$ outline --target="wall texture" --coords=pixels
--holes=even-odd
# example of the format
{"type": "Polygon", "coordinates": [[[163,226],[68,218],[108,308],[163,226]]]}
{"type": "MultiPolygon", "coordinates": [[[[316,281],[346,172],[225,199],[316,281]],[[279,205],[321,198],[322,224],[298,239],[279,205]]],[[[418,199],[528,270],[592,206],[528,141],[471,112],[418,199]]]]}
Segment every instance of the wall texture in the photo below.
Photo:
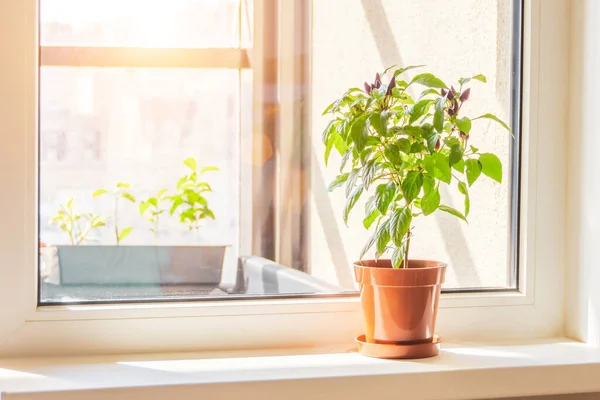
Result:
{"type": "MultiPolygon", "coordinates": [[[[395,64],[402,66],[426,64],[423,72],[428,70],[440,76],[446,83],[455,82],[458,78],[481,73],[488,77],[488,84],[474,83],[470,102],[464,108],[465,114],[473,117],[490,111],[508,121],[510,112],[511,1],[495,0],[450,2],[442,0],[430,0],[423,2],[400,0],[330,0],[313,2],[312,106],[312,157],[310,251],[311,274],[348,287],[354,287],[350,265],[359,256],[360,250],[370,235],[362,225],[364,202],[356,205],[347,228],[342,221],[342,211],[345,200],[343,190],[328,194],[325,189],[337,174],[340,157],[332,154],[329,167],[324,165],[321,132],[329,120],[321,115],[325,107],[351,87],[362,87],[363,81],[373,81],[375,73],[395,64]]],[[[472,208],[469,225],[441,212],[436,212],[433,217],[416,224],[416,237],[411,243],[412,257],[447,261],[450,265],[446,287],[505,286],[507,282],[509,219],[509,182],[508,168],[510,135],[495,125],[477,121],[473,126],[471,144],[499,154],[505,166],[503,185],[495,184],[488,179],[483,179],[471,189],[472,208]]],[[[443,186],[442,201],[459,209],[463,208],[463,199],[454,184],[450,187],[443,186]]],[[[406,76],[410,78],[418,72],[410,71],[406,76]]]]}

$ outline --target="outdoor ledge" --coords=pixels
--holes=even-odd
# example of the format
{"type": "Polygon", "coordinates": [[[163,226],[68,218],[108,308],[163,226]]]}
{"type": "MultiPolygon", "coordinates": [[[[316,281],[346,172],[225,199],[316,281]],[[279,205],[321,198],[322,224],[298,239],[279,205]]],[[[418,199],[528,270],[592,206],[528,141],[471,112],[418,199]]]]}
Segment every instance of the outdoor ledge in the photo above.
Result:
{"type": "Polygon", "coordinates": [[[55,359],[22,359],[0,360],[0,399],[5,400],[27,400],[174,399],[223,399],[254,400],[277,399],[296,400],[357,399],[366,400],[396,398],[425,399],[474,399],[568,393],[600,392],[600,349],[566,339],[547,339],[538,341],[503,343],[444,343],[438,358],[410,361],[380,360],[363,357],[356,353],[351,343],[327,348],[209,353],[86,357],[55,359]]]}

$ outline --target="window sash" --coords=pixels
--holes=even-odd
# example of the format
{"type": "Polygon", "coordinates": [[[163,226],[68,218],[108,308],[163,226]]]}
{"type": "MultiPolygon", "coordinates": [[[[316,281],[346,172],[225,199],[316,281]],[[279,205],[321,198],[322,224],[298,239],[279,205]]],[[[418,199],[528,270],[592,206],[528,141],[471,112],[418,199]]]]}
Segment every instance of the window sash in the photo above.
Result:
{"type": "Polygon", "coordinates": [[[249,49],[243,48],[147,48],[143,47],[67,46],[40,46],[40,66],[82,67],[111,67],[134,68],[213,68],[246,69],[250,68],[249,49]]]}

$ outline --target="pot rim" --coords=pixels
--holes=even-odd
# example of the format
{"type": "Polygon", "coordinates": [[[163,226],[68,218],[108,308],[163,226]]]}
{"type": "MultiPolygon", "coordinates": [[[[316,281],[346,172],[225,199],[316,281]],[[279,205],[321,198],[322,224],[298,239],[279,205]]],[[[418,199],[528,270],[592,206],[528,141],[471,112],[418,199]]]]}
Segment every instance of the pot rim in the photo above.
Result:
{"type": "Polygon", "coordinates": [[[398,287],[420,287],[441,285],[445,279],[446,264],[437,261],[419,260],[412,260],[413,264],[407,268],[392,268],[391,260],[387,259],[379,259],[377,260],[363,260],[363,262],[369,262],[377,265],[354,265],[355,276],[356,282],[360,285],[385,286],[398,287]]]}
{"type": "Polygon", "coordinates": [[[426,270],[442,268],[446,268],[449,264],[439,261],[435,260],[415,259],[409,259],[409,267],[411,262],[430,263],[435,265],[415,267],[403,268],[405,267],[396,268],[392,268],[386,265],[365,265],[361,263],[366,262],[372,262],[376,264],[382,261],[389,262],[391,265],[391,259],[385,259],[382,258],[378,259],[369,259],[361,260],[353,262],[353,266],[361,268],[395,270],[399,271],[408,270],[426,270]]]}

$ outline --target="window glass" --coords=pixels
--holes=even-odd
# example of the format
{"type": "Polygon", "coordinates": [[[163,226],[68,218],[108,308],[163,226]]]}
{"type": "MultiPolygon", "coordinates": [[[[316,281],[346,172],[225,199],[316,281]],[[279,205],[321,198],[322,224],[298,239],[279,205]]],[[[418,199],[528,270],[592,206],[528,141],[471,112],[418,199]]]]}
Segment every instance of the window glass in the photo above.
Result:
{"type": "MultiPolygon", "coordinates": [[[[498,0],[448,2],[440,0],[296,1],[297,22],[293,33],[278,21],[280,13],[268,7],[277,1],[264,1],[266,9],[257,10],[251,0],[194,0],[154,1],[40,0],[40,41],[44,54],[52,55],[52,65],[40,65],[39,187],[40,304],[256,297],[355,293],[352,264],[369,235],[362,225],[362,204],[358,204],[346,227],[342,221],[344,191],[328,192],[326,188],[337,172],[340,159],[333,154],[328,167],[324,165],[321,133],[328,121],[321,111],[350,87],[360,86],[388,66],[422,64],[448,82],[478,73],[488,76],[488,84],[474,85],[469,114],[492,111],[517,128],[518,68],[518,2],[498,0]],[[59,53],[55,46],[69,46],[81,53],[132,47],[205,50],[207,65],[178,65],[185,53],[154,68],[146,58],[143,67],[113,57],[109,67],[100,64],[79,66],[70,52],[59,53]],[[249,59],[229,68],[214,68],[213,62],[229,55],[223,49],[247,51],[249,59]]],[[[494,124],[480,123],[471,144],[491,149],[500,156],[506,170],[503,185],[483,181],[471,191],[472,210],[468,225],[450,216],[436,214],[416,226],[412,257],[447,261],[449,266],[446,288],[466,289],[514,288],[517,182],[512,178],[519,145],[494,124]]],[[[463,196],[450,190],[441,195],[459,209],[463,196]]]]}
{"type": "MultiPolygon", "coordinates": [[[[240,44],[239,25],[240,17],[239,10],[240,0],[172,0],[168,1],[146,0],[42,0],[40,3],[41,45],[76,46],[122,46],[145,47],[236,47],[240,44]]],[[[251,25],[251,10],[244,9],[242,15],[242,41],[246,46],[249,40],[251,25]]]]}

